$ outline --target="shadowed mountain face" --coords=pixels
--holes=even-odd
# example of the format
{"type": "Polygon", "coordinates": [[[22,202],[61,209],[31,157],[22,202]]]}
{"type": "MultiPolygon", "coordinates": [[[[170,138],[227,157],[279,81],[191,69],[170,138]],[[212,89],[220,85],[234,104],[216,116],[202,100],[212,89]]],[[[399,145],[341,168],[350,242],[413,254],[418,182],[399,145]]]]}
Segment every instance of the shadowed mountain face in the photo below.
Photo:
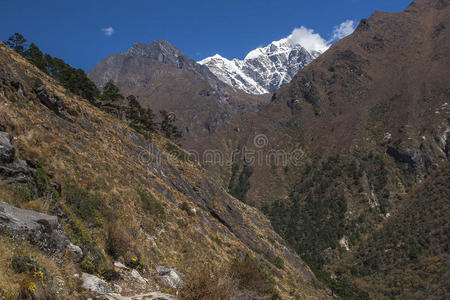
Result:
{"type": "MultiPolygon", "coordinates": [[[[290,83],[276,91],[272,99],[272,103],[257,113],[249,113],[237,119],[210,139],[213,144],[226,145],[225,141],[232,141],[230,148],[245,145],[254,148],[253,137],[258,134],[266,134],[268,142],[267,148],[300,146],[305,153],[333,154],[359,147],[377,146],[398,162],[407,163],[421,172],[428,172],[438,160],[446,157],[448,152],[446,143],[449,130],[448,119],[448,103],[450,99],[450,33],[448,1],[420,1],[413,2],[405,11],[398,13],[375,12],[369,19],[362,20],[355,32],[337,43],[297,74],[290,83]]],[[[256,197],[255,203],[266,198],[276,199],[280,197],[277,192],[273,198],[266,192],[267,182],[261,177],[249,191],[256,197]]]]}
{"type": "Polygon", "coordinates": [[[125,53],[111,55],[103,60],[87,74],[100,88],[109,80],[113,80],[125,95],[132,94],[136,95],[141,105],[151,108],[157,112],[162,109],[174,112],[177,116],[177,123],[184,134],[190,138],[199,138],[207,136],[214,131],[223,123],[231,119],[235,110],[255,110],[258,103],[263,102],[263,98],[233,91],[230,87],[220,81],[208,68],[197,63],[182,53],[167,41],[161,40],[148,45],[137,43],[125,53]]]}

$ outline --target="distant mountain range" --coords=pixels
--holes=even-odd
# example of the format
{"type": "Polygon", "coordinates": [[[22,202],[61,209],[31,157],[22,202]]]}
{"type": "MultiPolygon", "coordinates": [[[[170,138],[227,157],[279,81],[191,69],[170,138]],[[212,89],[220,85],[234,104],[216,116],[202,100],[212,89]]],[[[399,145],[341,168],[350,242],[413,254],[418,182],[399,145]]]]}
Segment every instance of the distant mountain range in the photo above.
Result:
{"type": "Polygon", "coordinates": [[[249,52],[243,60],[237,59],[230,60],[217,54],[199,61],[200,64],[208,67],[210,71],[216,75],[220,80],[234,88],[239,89],[251,94],[261,94],[272,93],[278,88],[290,82],[295,75],[300,70],[321,54],[320,51],[308,50],[288,37],[273,42],[266,46],[257,48],[249,52]]]}
{"type": "MultiPolygon", "coordinates": [[[[109,80],[113,80],[125,95],[133,94],[137,96],[140,103],[145,107],[150,107],[156,112],[164,109],[175,113],[177,117],[177,124],[185,136],[199,138],[207,136],[225,122],[231,120],[236,111],[256,110],[259,104],[268,100],[268,97],[264,97],[247,94],[239,90],[234,90],[228,85],[224,83],[205,66],[198,63],[184,54],[178,49],[166,40],[159,40],[149,44],[136,43],[125,53],[112,54],[101,61],[88,73],[89,78],[101,89],[109,80]]],[[[185,139],[186,143],[194,139],[185,139]]]]}
{"type": "Polygon", "coordinates": [[[136,95],[140,104],[158,111],[162,109],[171,111],[177,115],[177,124],[185,135],[197,138],[206,137],[224,123],[232,119],[237,112],[258,110],[261,104],[268,102],[269,95],[278,88],[290,82],[297,72],[321,54],[321,52],[307,49],[288,36],[265,47],[254,49],[242,60],[235,59],[231,61],[218,55],[197,62],[187,56],[166,40],[157,40],[150,44],[136,43],[125,53],[112,54],[101,61],[88,73],[88,77],[101,89],[109,80],[113,80],[123,93],[136,95]]]}

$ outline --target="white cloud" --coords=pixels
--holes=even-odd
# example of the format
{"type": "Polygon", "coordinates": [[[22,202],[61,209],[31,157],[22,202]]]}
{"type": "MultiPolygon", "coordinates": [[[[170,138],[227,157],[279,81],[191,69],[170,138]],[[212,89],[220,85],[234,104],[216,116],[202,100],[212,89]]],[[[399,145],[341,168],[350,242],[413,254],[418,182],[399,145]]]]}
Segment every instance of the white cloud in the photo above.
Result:
{"type": "Polygon", "coordinates": [[[333,30],[331,39],[327,42],[330,43],[335,42],[351,34],[355,30],[356,26],[355,22],[352,20],[347,20],[342,23],[341,24],[334,27],[333,30]]]}
{"type": "Polygon", "coordinates": [[[317,33],[315,33],[313,29],[309,29],[303,26],[299,28],[295,28],[292,32],[287,38],[294,44],[299,44],[303,46],[306,50],[311,51],[318,51],[323,52],[328,49],[329,45],[328,45],[326,40],[325,40],[317,33]]]}
{"type": "Polygon", "coordinates": [[[113,27],[109,27],[105,28],[102,28],[101,31],[103,31],[106,36],[109,37],[113,35],[114,33],[115,32],[113,27]]]}
{"type": "Polygon", "coordinates": [[[319,35],[321,34],[315,33],[313,29],[309,29],[303,26],[299,28],[295,28],[292,32],[287,38],[291,43],[295,44],[299,44],[303,46],[308,52],[315,51],[324,52],[334,43],[350,34],[354,31],[356,27],[356,23],[352,20],[347,20],[336,26],[334,26],[330,40],[326,40],[319,35]]]}

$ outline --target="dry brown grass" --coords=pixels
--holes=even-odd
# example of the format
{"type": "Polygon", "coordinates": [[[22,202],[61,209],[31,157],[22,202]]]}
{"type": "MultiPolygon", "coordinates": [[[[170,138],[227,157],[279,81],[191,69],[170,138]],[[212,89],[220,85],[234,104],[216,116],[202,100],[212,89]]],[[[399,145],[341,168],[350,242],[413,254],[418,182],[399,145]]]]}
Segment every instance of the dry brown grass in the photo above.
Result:
{"type": "Polygon", "coordinates": [[[116,261],[120,256],[125,257],[128,251],[130,251],[131,245],[131,238],[120,223],[114,221],[107,225],[107,233],[106,250],[116,261]]]}
{"type": "Polygon", "coordinates": [[[218,268],[208,264],[206,265],[190,276],[180,295],[181,299],[190,300],[213,300],[211,299],[224,300],[229,299],[235,291],[236,285],[226,268],[218,268]]]}

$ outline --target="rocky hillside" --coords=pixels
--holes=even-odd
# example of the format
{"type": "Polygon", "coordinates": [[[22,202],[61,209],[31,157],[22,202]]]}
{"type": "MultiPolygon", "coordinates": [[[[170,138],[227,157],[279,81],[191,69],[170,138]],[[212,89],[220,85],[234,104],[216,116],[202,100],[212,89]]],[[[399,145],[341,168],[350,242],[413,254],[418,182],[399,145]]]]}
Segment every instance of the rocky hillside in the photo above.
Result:
{"type": "Polygon", "coordinates": [[[207,67],[222,81],[236,89],[239,89],[251,94],[264,94],[268,93],[272,94],[278,88],[290,82],[295,75],[304,67],[321,54],[317,51],[305,49],[302,45],[295,43],[288,37],[272,43],[264,47],[258,48],[249,52],[246,57],[242,60],[237,59],[229,60],[217,54],[211,57],[206,58],[198,63],[207,67]]]}
{"type": "Polygon", "coordinates": [[[109,80],[113,80],[125,95],[132,94],[137,96],[140,103],[143,107],[149,107],[155,111],[163,109],[173,112],[177,115],[177,124],[187,138],[185,142],[189,145],[189,140],[208,136],[224,123],[230,120],[237,111],[256,110],[259,104],[265,101],[265,98],[248,95],[242,92],[234,91],[227,85],[219,80],[208,68],[197,63],[185,55],[167,41],[161,40],[148,45],[137,43],[124,53],[110,55],[88,72],[88,77],[101,87],[109,80]]]}
{"type": "MultiPolygon", "coordinates": [[[[448,223],[440,217],[434,220],[427,214],[418,232],[408,232],[406,228],[401,228],[409,241],[397,245],[414,254],[407,258],[396,249],[388,260],[377,255],[382,251],[371,249],[370,240],[382,241],[377,232],[392,232],[392,224],[399,224],[417,214],[419,205],[412,210],[402,208],[406,201],[417,202],[414,194],[425,178],[440,176],[439,185],[448,181],[448,173],[440,170],[447,167],[448,157],[450,83],[449,79],[450,51],[450,1],[432,0],[417,0],[401,13],[376,12],[368,19],[362,20],[355,32],[337,43],[297,74],[290,83],[276,91],[270,104],[259,112],[249,113],[220,129],[210,140],[209,149],[223,149],[227,154],[239,150],[239,155],[230,156],[227,165],[207,164],[211,172],[220,175],[231,193],[245,202],[263,208],[277,230],[313,269],[317,276],[338,294],[345,298],[384,297],[408,298],[408,295],[432,295],[432,288],[446,289],[443,278],[424,277],[408,272],[424,262],[446,252],[445,240],[432,234],[448,231],[448,223]],[[408,274],[410,282],[422,282],[420,286],[401,283],[393,287],[387,278],[393,278],[395,271],[390,265],[398,259],[402,259],[402,266],[398,268],[399,278],[408,274]],[[361,269],[345,272],[334,267],[342,262],[345,253],[351,253],[347,266],[357,262],[361,269]],[[381,264],[377,270],[373,265],[371,271],[364,270],[368,264],[381,264]],[[378,257],[368,263],[366,255],[378,257]]],[[[430,200],[434,206],[446,199],[445,188],[438,187],[430,200]]],[[[387,245],[386,252],[393,248],[387,245]]]]}
{"type": "Polygon", "coordinates": [[[258,297],[315,299],[328,297],[324,290],[317,284],[310,270],[273,230],[268,220],[254,208],[247,206],[231,196],[198,166],[190,163],[186,152],[168,140],[154,133],[148,133],[146,138],[129,127],[127,123],[112,116],[66,90],[18,54],[0,43],[0,296],[9,299],[77,299],[91,297],[113,299],[200,299],[229,299],[254,299],[258,297]]]}
{"type": "Polygon", "coordinates": [[[110,80],[116,81],[120,80],[121,72],[127,72],[121,69],[126,66],[124,60],[132,58],[148,59],[165,64],[172,67],[192,72],[203,78],[213,89],[217,90],[221,97],[227,97],[223,90],[226,86],[211,73],[208,68],[198,64],[193,60],[185,55],[166,40],[158,40],[148,45],[140,43],[136,43],[127,51],[121,55],[114,54],[110,56],[104,61],[90,71],[89,76],[94,79],[98,86],[101,88],[110,80]]]}

